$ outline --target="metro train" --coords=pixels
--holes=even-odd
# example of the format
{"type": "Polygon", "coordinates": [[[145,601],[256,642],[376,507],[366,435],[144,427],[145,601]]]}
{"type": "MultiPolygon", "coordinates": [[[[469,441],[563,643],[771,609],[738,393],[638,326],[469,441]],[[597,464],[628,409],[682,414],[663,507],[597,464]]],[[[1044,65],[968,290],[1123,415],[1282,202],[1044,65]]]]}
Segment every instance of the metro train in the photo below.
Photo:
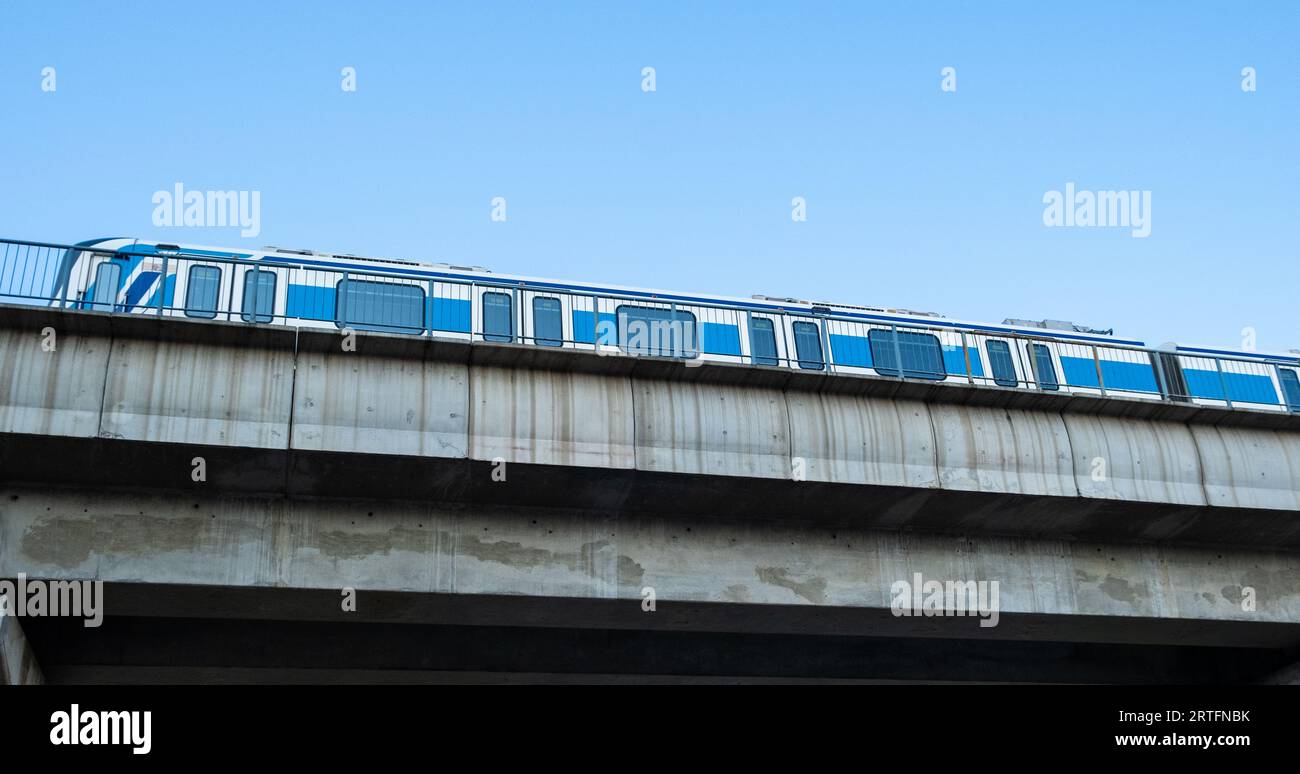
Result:
{"type": "MultiPolygon", "coordinates": [[[[55,306],[133,314],[423,335],[785,368],[1092,395],[1108,395],[1278,411],[1300,411],[1300,357],[1295,353],[1261,353],[1166,345],[1156,348],[1100,330],[1054,321],[1005,320],[1001,325],[966,321],[903,309],[835,304],[765,296],[738,298],[496,274],[486,269],[277,248],[247,249],[168,244],[130,239],[101,239],[60,247],[55,260],[41,268],[54,282],[42,299],[55,306]]],[[[0,242],[7,259],[13,246],[43,243],[0,242]]]]}

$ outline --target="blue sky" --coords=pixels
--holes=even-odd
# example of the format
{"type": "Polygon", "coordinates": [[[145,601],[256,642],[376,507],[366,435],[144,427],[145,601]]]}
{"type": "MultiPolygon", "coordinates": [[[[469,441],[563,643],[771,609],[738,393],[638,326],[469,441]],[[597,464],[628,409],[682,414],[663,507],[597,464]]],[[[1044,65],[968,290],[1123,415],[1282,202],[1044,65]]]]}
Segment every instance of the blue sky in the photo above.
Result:
{"type": "Polygon", "coordinates": [[[952,317],[997,321],[1007,317],[1069,319],[1149,341],[1236,347],[1250,325],[1262,350],[1300,348],[1296,311],[1300,273],[1300,3],[549,3],[50,2],[0,4],[0,237],[66,242],[111,235],[245,247],[268,244],[487,266],[495,271],[745,296],[756,293],[937,311],[952,317]],[[180,182],[188,188],[261,191],[261,235],[245,240],[236,228],[166,229],[152,225],[153,194],[180,182]],[[1071,182],[1081,189],[1151,191],[1151,235],[1137,240],[1124,228],[1046,228],[1042,196],[1071,182]],[[492,222],[490,201],[505,196],[508,221],[492,222]],[[957,91],[940,90],[943,67],[957,68],[957,91]],[[357,68],[356,92],[339,88],[345,66],[357,68]],[[56,68],[57,91],[41,91],[43,67],[56,68]],[[1257,70],[1257,91],[1243,93],[1241,69],[1257,70]],[[807,201],[807,221],[791,221],[791,199],[807,201]],[[641,70],[656,69],[656,91],[643,93],[641,70]]]}

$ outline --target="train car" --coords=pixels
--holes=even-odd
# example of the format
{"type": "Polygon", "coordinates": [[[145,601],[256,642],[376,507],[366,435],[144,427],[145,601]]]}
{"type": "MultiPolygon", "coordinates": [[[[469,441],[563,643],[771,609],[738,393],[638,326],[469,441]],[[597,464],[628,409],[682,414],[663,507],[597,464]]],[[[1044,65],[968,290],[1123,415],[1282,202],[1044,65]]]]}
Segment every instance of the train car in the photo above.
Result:
{"type": "Polygon", "coordinates": [[[53,276],[48,291],[24,286],[23,298],[44,298],[52,305],[81,309],[274,325],[360,330],[601,351],[606,353],[889,377],[1083,395],[1103,395],[1285,411],[1300,411],[1300,362],[1295,355],[1271,355],[1170,346],[1156,349],[1094,329],[1062,322],[1010,320],[994,325],[899,309],[824,303],[770,296],[739,298],[496,274],[480,267],[433,264],[283,248],[243,249],[107,238],[70,246],[42,245],[53,257],[15,267],[15,246],[42,244],[5,242],[4,262],[10,274],[53,276]]]}

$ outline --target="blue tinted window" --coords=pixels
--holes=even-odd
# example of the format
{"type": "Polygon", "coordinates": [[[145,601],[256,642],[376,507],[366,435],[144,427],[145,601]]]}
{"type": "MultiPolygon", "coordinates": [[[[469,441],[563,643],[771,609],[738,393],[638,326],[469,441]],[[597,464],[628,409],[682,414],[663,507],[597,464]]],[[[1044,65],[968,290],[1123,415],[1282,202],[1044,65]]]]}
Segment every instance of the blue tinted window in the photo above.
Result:
{"type": "Polygon", "coordinates": [[[341,327],[352,327],[357,329],[404,333],[420,332],[424,331],[425,294],[422,288],[415,285],[389,282],[349,279],[337,282],[336,293],[335,323],[341,327]]]}
{"type": "Polygon", "coordinates": [[[113,311],[116,301],[121,282],[122,265],[116,262],[108,261],[101,264],[97,267],[94,286],[90,303],[87,308],[103,311],[113,311]]]}
{"type": "Polygon", "coordinates": [[[510,294],[497,292],[491,292],[483,294],[483,331],[485,340],[497,342],[513,342],[513,330],[512,299],[510,294]]]}
{"type": "Polygon", "coordinates": [[[1007,387],[1016,387],[1018,382],[1010,349],[1008,342],[997,340],[986,341],[986,349],[995,385],[1007,387]]]}
{"type": "Polygon", "coordinates": [[[773,321],[767,318],[753,317],[750,324],[750,342],[752,363],[764,365],[778,365],[778,356],[773,321]]]}
{"type": "Polygon", "coordinates": [[[899,376],[898,358],[902,358],[902,375],[908,378],[917,378],[939,380],[947,378],[941,345],[937,337],[931,334],[883,329],[871,329],[868,334],[874,368],[880,375],[899,376]]]}
{"type": "Polygon", "coordinates": [[[685,311],[670,309],[622,305],[617,308],[619,347],[629,354],[687,358],[698,357],[698,352],[695,315],[685,311]]]}
{"type": "Polygon", "coordinates": [[[210,266],[191,266],[188,275],[185,306],[185,314],[191,317],[212,318],[216,316],[221,273],[221,269],[210,266]]]}
{"type": "Polygon", "coordinates": [[[1045,390],[1057,390],[1059,385],[1050,351],[1046,345],[1038,344],[1029,344],[1028,347],[1030,356],[1034,366],[1035,377],[1041,388],[1045,390]]]}
{"type": "Polygon", "coordinates": [[[814,370],[822,370],[824,366],[824,359],[821,341],[817,324],[810,322],[795,322],[792,327],[799,367],[803,369],[814,370]]]}
{"type": "Polygon", "coordinates": [[[1295,371],[1288,369],[1279,369],[1279,376],[1286,403],[1290,411],[1300,411],[1300,380],[1295,371]]]}
{"type": "Polygon", "coordinates": [[[272,321],[275,295],[276,276],[274,272],[257,269],[248,269],[244,276],[244,292],[241,316],[244,321],[263,323],[272,321]]]}
{"type": "Polygon", "coordinates": [[[534,297],[533,302],[533,324],[534,340],[536,344],[544,346],[560,346],[563,340],[561,303],[559,299],[547,297],[534,297]]]}

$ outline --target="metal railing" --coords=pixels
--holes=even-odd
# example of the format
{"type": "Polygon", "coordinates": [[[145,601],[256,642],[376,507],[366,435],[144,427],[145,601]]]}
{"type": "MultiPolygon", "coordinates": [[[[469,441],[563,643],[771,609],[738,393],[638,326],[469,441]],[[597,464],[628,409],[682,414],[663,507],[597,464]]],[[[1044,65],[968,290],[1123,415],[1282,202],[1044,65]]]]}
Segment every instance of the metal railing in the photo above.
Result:
{"type": "Polygon", "coordinates": [[[802,370],[881,375],[907,381],[954,381],[990,387],[1102,396],[1120,395],[1166,401],[1300,411],[1300,385],[1292,395],[1282,375],[1298,363],[1276,359],[1191,355],[1116,343],[1094,344],[1048,334],[990,331],[870,319],[860,315],[758,304],[688,301],[641,292],[615,293],[483,277],[463,278],[435,267],[329,268],[309,258],[278,254],[261,260],[140,245],[112,248],[0,239],[0,303],[237,322],[338,328],[593,350],[606,354],[665,356],[693,360],[703,353],[711,360],[802,370]],[[650,335],[638,341],[638,326],[644,326],[650,335]]]}

